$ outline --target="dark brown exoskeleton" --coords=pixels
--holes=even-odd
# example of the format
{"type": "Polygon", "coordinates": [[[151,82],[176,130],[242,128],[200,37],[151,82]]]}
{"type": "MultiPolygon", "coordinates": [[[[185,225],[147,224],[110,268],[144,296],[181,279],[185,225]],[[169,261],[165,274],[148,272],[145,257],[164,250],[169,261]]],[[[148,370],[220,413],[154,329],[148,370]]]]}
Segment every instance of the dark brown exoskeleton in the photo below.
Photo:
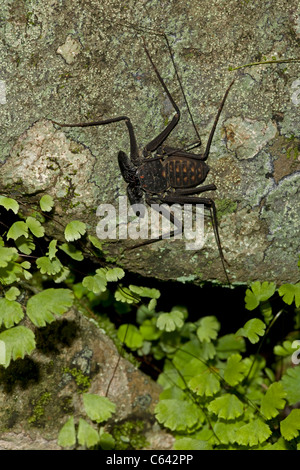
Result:
{"type": "MultiPolygon", "coordinates": [[[[145,51],[156,74],[175,111],[175,115],[162,132],[150,142],[139,152],[132,123],[127,116],[120,116],[100,121],[70,124],[63,124],[53,121],[53,123],[63,127],[83,127],[104,125],[124,120],[128,130],[130,142],[130,158],[121,150],[118,155],[118,161],[122,176],[127,184],[127,192],[131,205],[141,205],[144,201],[150,206],[157,203],[166,204],[189,204],[193,205],[202,204],[210,210],[212,218],[215,236],[221,260],[228,284],[230,283],[225,266],[225,260],[221,245],[218,228],[215,203],[210,197],[199,197],[195,195],[212,190],[216,190],[216,186],[212,184],[198,186],[205,181],[210,168],[206,163],[217,124],[226,99],[234,80],[230,84],[221,102],[203,154],[190,153],[190,150],[201,145],[201,140],[190,112],[188,108],[198,139],[196,143],[183,149],[172,148],[164,145],[167,138],[178,123],[180,118],[180,111],[152,60],[143,38],[145,51]]],[[[181,230],[179,221],[162,206],[160,210],[163,216],[169,217],[171,221],[177,229],[172,232],[173,236],[181,230]]],[[[177,71],[167,36],[163,34],[167,43],[172,61],[185,101],[186,100],[177,71]]],[[[162,235],[155,239],[147,240],[134,247],[145,245],[165,237],[162,235]]],[[[144,216],[142,209],[138,215],[144,216]]]]}

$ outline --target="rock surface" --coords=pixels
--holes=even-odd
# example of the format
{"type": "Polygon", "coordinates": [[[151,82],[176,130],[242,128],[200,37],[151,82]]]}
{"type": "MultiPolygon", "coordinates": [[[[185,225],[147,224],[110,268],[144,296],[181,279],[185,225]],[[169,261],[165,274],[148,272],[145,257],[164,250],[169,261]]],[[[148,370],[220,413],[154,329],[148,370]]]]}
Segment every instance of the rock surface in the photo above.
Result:
{"type": "MultiPolygon", "coordinates": [[[[50,118],[62,122],[90,121],[125,115],[131,117],[140,146],[150,141],[172,117],[174,112],[145,55],[138,29],[142,30],[153,58],[182,112],[181,122],[168,139],[169,146],[183,147],[196,140],[165,43],[161,37],[147,33],[147,27],[168,32],[183,86],[205,146],[221,97],[233,77],[237,78],[226,103],[216,132],[208,162],[211,169],[206,182],[216,184],[217,191],[207,194],[215,199],[218,211],[221,238],[231,282],[242,283],[251,280],[293,282],[298,279],[299,225],[300,208],[299,187],[300,170],[299,151],[299,91],[300,63],[288,63],[259,65],[232,71],[228,68],[274,58],[298,58],[300,31],[298,0],[279,0],[273,2],[222,0],[173,0],[169,2],[130,0],[124,5],[114,0],[103,2],[72,0],[28,3],[24,0],[3,0],[2,5],[0,99],[0,192],[27,203],[33,203],[45,193],[53,195],[56,203],[56,220],[64,225],[74,218],[87,222],[90,233],[94,235],[99,218],[95,214],[99,204],[117,204],[118,197],[127,194],[117,163],[118,150],[129,151],[129,139],[124,122],[102,127],[67,129],[51,125],[50,118]]],[[[168,239],[121,255],[127,240],[110,245],[107,249],[123,267],[143,275],[163,279],[188,279],[196,283],[206,280],[224,281],[224,274],[208,217],[205,221],[206,240],[203,250],[185,250],[184,240],[171,243],[168,239]]],[[[48,231],[58,234],[61,226],[50,221],[48,231]]]]}
{"type": "Polygon", "coordinates": [[[70,416],[74,416],[76,423],[80,417],[89,421],[84,411],[82,399],[82,394],[86,392],[104,396],[108,392],[107,397],[117,405],[116,412],[107,424],[110,430],[123,423],[132,423],[133,435],[138,434],[143,448],[158,449],[172,449],[173,438],[159,428],[155,421],[153,411],[161,390],[159,386],[124,358],[120,358],[118,351],[112,342],[92,319],[87,318],[74,309],[61,319],[36,332],[37,348],[30,357],[12,362],[8,368],[0,370],[0,450],[53,450],[60,449],[57,440],[60,429],[70,416]],[[137,425],[143,423],[142,429],[137,425]]]}

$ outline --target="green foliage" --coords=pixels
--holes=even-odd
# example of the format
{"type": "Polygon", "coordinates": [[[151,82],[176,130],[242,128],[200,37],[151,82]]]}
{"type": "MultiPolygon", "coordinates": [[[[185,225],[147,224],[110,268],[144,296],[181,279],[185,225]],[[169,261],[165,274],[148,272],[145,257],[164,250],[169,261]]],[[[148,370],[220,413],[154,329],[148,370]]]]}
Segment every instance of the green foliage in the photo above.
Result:
{"type": "Polygon", "coordinates": [[[76,445],[76,441],[81,446],[85,448],[93,448],[97,445],[104,450],[109,450],[114,448],[115,442],[112,435],[103,431],[103,428],[95,427],[95,423],[99,424],[109,419],[115,411],[116,406],[106,397],[85,393],[83,396],[83,406],[87,416],[92,422],[92,424],[85,419],[79,417],[78,425],[76,430],[75,420],[73,416],[70,417],[61,429],[58,436],[58,443],[61,447],[68,448],[72,448],[76,445]]]}
{"type": "MultiPolygon", "coordinates": [[[[159,311],[160,290],[131,284],[127,286],[124,270],[118,267],[96,267],[84,272],[83,261],[94,252],[101,253],[103,243],[91,235],[85,236],[87,228],[81,221],[71,221],[65,229],[65,243],[45,236],[44,219],[38,207],[25,216],[19,213],[19,204],[11,198],[0,196],[1,211],[8,211],[13,218],[10,227],[0,225],[0,366],[7,368],[11,362],[31,354],[36,347],[34,329],[43,327],[65,314],[72,307],[75,298],[87,303],[90,309],[97,305],[112,308],[122,321],[114,336],[117,344],[122,345],[141,357],[148,356],[164,365],[157,382],[164,388],[154,412],[158,422],[175,434],[175,450],[234,449],[260,449],[285,450],[300,447],[300,411],[294,408],[300,401],[300,367],[293,367],[299,326],[300,284],[283,284],[277,289],[273,282],[253,282],[245,292],[245,305],[251,316],[244,320],[237,318],[236,333],[223,334],[221,321],[215,316],[202,314],[190,321],[186,307],[170,305],[170,311],[159,311]],[[277,361],[267,363],[260,351],[275,321],[285,311],[285,307],[279,312],[273,312],[272,299],[276,294],[285,306],[295,306],[295,331],[276,345],[269,344],[277,361]],[[130,323],[125,316],[136,312],[135,323],[130,323]]],[[[59,446],[77,448],[117,449],[120,444],[116,434],[108,432],[102,425],[112,418],[117,406],[105,397],[87,393],[88,385],[81,392],[82,408],[87,416],[78,418],[69,417],[58,435],[59,446]]],[[[53,211],[53,201],[50,196],[43,196],[39,205],[43,212],[53,211]]]]}

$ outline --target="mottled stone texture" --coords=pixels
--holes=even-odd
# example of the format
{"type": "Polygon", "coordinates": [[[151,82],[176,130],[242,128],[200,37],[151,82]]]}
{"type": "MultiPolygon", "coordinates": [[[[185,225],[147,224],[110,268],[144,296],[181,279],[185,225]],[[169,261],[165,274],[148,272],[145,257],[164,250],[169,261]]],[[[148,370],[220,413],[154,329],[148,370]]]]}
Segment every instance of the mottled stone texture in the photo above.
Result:
{"type": "Polygon", "coordinates": [[[92,319],[87,318],[74,309],[61,319],[36,332],[37,348],[30,358],[12,362],[8,368],[0,370],[0,450],[50,450],[61,449],[56,442],[60,429],[70,416],[74,416],[76,422],[81,418],[88,420],[83,407],[82,394],[86,392],[103,396],[107,394],[108,398],[116,404],[116,412],[106,424],[108,431],[113,432],[114,427],[125,422],[131,422],[134,430],[139,419],[143,424],[143,428],[138,431],[143,437],[144,447],[162,449],[171,448],[173,441],[172,437],[160,429],[155,422],[153,411],[161,390],[159,386],[126,360],[119,357],[119,353],[113,343],[92,319]]]}
{"type": "MultiPolygon", "coordinates": [[[[129,139],[124,123],[85,129],[59,129],[51,124],[50,119],[64,122],[103,119],[124,114],[131,118],[141,147],[156,135],[172,117],[173,110],[145,56],[139,30],[143,30],[151,54],[182,112],[181,122],[169,138],[170,146],[183,147],[196,140],[165,43],[162,38],[146,32],[146,28],[162,29],[168,33],[184,89],[205,146],[222,95],[233,76],[237,77],[219,122],[208,162],[211,169],[206,183],[216,183],[218,190],[212,193],[218,208],[220,232],[231,281],[240,283],[258,279],[278,282],[293,281],[298,279],[297,256],[299,249],[299,113],[300,63],[291,63],[253,66],[230,72],[231,67],[273,58],[281,59],[299,57],[300,20],[297,0],[258,1],[210,0],[127,1],[59,0],[29,2],[24,0],[4,0],[1,5],[0,128],[1,163],[0,192],[26,202],[35,201],[45,192],[54,196],[56,203],[56,220],[64,224],[75,218],[86,222],[92,235],[97,224],[96,209],[99,203],[113,203],[127,191],[117,164],[118,149],[129,152],[129,139]]],[[[121,265],[132,271],[162,279],[188,279],[198,283],[204,280],[224,281],[224,275],[208,217],[205,222],[207,239],[203,250],[187,251],[183,241],[171,242],[167,240],[120,255],[127,241],[107,247],[121,265]]],[[[59,234],[59,225],[52,221],[48,228],[49,233],[59,234]]]]}

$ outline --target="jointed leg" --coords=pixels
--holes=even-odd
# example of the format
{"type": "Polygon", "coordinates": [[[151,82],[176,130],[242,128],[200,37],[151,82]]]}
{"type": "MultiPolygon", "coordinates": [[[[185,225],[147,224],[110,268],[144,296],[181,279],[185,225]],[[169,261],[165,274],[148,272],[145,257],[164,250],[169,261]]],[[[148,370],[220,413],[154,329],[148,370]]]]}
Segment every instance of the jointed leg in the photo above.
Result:
{"type": "MultiPolygon", "coordinates": [[[[173,196],[166,196],[163,198],[161,198],[161,201],[170,204],[176,203],[181,204],[202,204],[210,210],[213,226],[213,228],[217,245],[223,268],[228,284],[231,284],[226,270],[225,263],[225,259],[222,248],[218,228],[217,216],[215,204],[213,200],[209,198],[203,198],[193,197],[186,195],[181,195],[177,194],[173,196]]],[[[195,195],[195,188],[190,189],[193,190],[195,195]]],[[[199,191],[202,188],[196,188],[199,191]]],[[[210,184],[206,186],[211,186],[210,184]]],[[[208,190],[207,188],[203,190],[208,190]]]]}
{"type": "Polygon", "coordinates": [[[51,122],[61,127],[87,127],[105,125],[112,123],[121,121],[125,121],[128,130],[130,141],[130,153],[131,159],[134,164],[138,164],[139,162],[138,149],[136,140],[133,127],[130,120],[126,115],[99,121],[89,122],[73,123],[71,124],[59,123],[53,120],[51,122]]]}

